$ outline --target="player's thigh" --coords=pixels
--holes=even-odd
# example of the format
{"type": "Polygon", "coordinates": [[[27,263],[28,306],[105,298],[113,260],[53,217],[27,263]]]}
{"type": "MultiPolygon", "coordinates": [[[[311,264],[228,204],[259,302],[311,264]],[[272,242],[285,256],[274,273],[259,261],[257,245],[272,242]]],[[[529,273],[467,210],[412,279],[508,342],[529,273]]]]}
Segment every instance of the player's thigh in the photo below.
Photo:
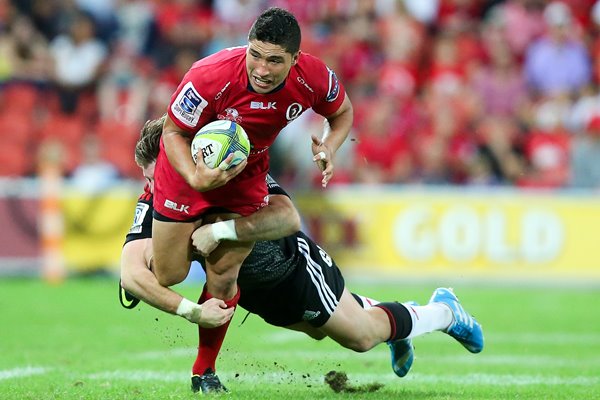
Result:
{"type": "Polygon", "coordinates": [[[207,288],[210,293],[217,298],[228,299],[233,297],[237,291],[237,277],[242,264],[251,251],[253,246],[253,242],[222,241],[219,245],[205,260],[207,283],[207,288]]]}
{"type": "Polygon", "coordinates": [[[191,235],[195,229],[197,224],[194,222],[168,222],[157,220],[153,220],[152,235],[153,258],[152,265],[153,271],[162,286],[170,286],[178,283],[184,280],[189,271],[191,260],[191,235]]]}
{"type": "Polygon", "coordinates": [[[305,333],[312,338],[316,340],[321,340],[328,336],[318,328],[315,327],[304,321],[295,324],[284,327],[287,329],[305,333]]]}
{"type": "Polygon", "coordinates": [[[389,321],[384,311],[378,308],[366,310],[360,306],[347,289],[344,289],[344,292],[335,311],[324,325],[319,329],[340,344],[357,351],[366,351],[378,344],[386,340],[389,336],[389,321]]]}

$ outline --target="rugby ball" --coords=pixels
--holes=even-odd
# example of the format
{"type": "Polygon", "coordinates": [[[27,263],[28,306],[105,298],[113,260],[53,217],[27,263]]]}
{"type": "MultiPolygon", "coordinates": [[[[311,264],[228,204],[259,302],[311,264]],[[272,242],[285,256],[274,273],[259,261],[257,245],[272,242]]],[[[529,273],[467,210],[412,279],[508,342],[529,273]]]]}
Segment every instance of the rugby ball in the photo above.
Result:
{"type": "Polygon", "coordinates": [[[226,120],[218,120],[209,123],[201,128],[196,134],[191,144],[191,153],[195,163],[199,154],[203,157],[205,164],[210,168],[218,168],[226,170],[240,163],[248,157],[250,149],[250,143],[247,135],[243,128],[238,124],[234,122],[226,120]],[[223,161],[232,153],[234,154],[233,160],[228,164],[223,161]]]}

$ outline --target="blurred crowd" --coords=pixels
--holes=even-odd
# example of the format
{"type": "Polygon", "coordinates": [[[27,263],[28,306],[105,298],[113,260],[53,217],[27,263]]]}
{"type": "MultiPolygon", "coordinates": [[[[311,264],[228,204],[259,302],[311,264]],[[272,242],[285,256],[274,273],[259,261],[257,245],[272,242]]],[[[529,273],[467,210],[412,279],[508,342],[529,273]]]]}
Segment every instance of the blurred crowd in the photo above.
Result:
{"type": "MultiPolygon", "coordinates": [[[[305,0],[0,0],[0,176],[35,176],[40,153],[58,145],[64,175],[96,188],[101,180],[141,177],[133,158],[133,148],[144,120],[162,116],[180,79],[195,60],[226,47],[246,44],[246,34],[254,18],[267,6],[281,6],[295,13],[302,27],[302,51],[319,56],[339,75],[353,102],[355,114],[354,130],[337,155],[334,183],[469,185],[501,185],[543,188],[600,188],[600,0],[305,0]]],[[[271,154],[274,175],[288,188],[318,185],[318,173],[310,160],[310,134],[321,132],[323,120],[308,112],[281,134],[271,154]]]]}

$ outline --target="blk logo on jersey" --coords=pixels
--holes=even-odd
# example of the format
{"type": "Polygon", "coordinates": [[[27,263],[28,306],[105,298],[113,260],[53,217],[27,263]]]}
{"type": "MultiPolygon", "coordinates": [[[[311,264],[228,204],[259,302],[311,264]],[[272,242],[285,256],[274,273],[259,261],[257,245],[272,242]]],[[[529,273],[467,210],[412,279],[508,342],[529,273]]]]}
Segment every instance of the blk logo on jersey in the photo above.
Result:
{"type": "Polygon", "coordinates": [[[337,77],[334,71],[328,68],[327,67],[329,74],[329,83],[328,92],[326,97],[326,101],[328,102],[332,102],[336,100],[339,94],[339,82],[337,77]]]}
{"type": "Polygon", "coordinates": [[[166,199],[164,203],[164,206],[169,209],[173,209],[172,210],[189,214],[189,205],[182,205],[184,204],[178,205],[176,202],[166,199]]]}
{"type": "Polygon", "coordinates": [[[200,95],[191,82],[187,82],[171,105],[171,111],[178,120],[190,127],[195,127],[197,124],[204,109],[209,103],[200,95]]]}
{"type": "Polygon", "coordinates": [[[272,109],[276,110],[276,102],[267,102],[266,104],[262,102],[255,101],[251,101],[250,106],[251,109],[256,109],[267,110],[272,109]]]}

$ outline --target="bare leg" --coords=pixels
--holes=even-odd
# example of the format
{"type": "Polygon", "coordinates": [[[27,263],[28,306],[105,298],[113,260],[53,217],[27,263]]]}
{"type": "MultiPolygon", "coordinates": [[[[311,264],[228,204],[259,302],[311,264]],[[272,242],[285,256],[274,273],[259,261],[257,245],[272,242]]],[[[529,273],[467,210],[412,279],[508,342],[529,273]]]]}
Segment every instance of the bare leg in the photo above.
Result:
{"type": "Polygon", "coordinates": [[[153,220],[152,242],[153,252],[152,269],[157,279],[161,286],[168,287],[181,282],[185,279],[189,272],[191,261],[191,235],[197,226],[198,222],[168,222],[153,220]]]}
{"type": "Polygon", "coordinates": [[[391,333],[390,322],[388,317],[385,311],[378,307],[373,307],[366,310],[360,306],[347,289],[345,288],[337,308],[325,325],[320,328],[321,331],[344,347],[360,352],[368,351],[378,344],[384,342],[389,339],[391,333]]]}

